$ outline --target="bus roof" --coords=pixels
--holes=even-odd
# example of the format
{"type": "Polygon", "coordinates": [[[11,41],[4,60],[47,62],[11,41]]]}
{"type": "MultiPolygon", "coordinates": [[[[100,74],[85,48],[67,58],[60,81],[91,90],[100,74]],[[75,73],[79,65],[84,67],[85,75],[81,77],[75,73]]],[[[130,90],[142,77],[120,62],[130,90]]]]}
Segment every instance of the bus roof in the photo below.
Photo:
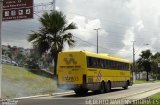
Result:
{"type": "Polygon", "coordinates": [[[72,51],[62,51],[65,52],[82,52],[86,54],[87,56],[99,58],[105,59],[118,61],[121,62],[130,63],[129,60],[124,59],[117,56],[111,55],[112,54],[103,53],[99,53],[99,54],[87,51],[83,50],[81,51],[76,50],[72,51]]]}

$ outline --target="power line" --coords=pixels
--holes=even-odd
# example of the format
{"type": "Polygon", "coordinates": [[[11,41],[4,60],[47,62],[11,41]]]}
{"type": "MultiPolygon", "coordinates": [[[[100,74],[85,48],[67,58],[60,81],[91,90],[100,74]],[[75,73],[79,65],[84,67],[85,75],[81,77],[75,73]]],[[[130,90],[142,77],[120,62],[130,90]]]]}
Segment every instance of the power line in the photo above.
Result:
{"type": "MultiPolygon", "coordinates": [[[[78,39],[88,44],[89,45],[97,46],[98,45],[94,44],[90,42],[80,39],[82,38],[76,37],[78,39]]],[[[100,46],[97,47],[99,47],[108,51],[111,51],[109,50],[113,51],[117,51],[117,49],[111,49],[100,46]]],[[[13,31],[7,30],[9,32],[14,33],[18,33],[16,31],[12,30],[13,31]]],[[[21,34],[26,34],[28,33],[18,32],[21,34]]],[[[124,51],[119,51],[122,52],[126,52],[124,51]]],[[[6,30],[5,28],[4,30],[6,30]]],[[[75,36],[74,35],[74,37],[75,37],[75,36]]],[[[101,42],[101,41],[100,40],[100,42],[101,42]]]]}
{"type": "MultiPolygon", "coordinates": [[[[112,31],[104,30],[105,32],[119,34],[128,35],[128,36],[133,34],[130,34],[119,32],[112,31]]],[[[115,35],[109,36],[109,33],[107,36],[112,38],[113,40],[113,36],[115,39],[122,39],[123,37],[123,40],[125,36],[114,36],[115,35]]],[[[136,39],[140,39],[143,40],[145,38],[137,37],[136,38],[136,39]]],[[[141,34],[142,35],[138,34],[135,34],[141,36],[145,36],[141,34]]],[[[87,31],[84,30],[79,30],[85,32],[87,31]]],[[[150,38],[150,40],[151,40],[151,39],[150,38]]]]}
{"type": "MultiPolygon", "coordinates": [[[[76,36],[72,36],[84,42],[89,44],[90,45],[96,46],[97,48],[97,46],[97,45],[92,43],[88,41],[86,41],[76,36]]],[[[111,49],[100,46],[98,46],[98,48],[99,47],[108,51],[111,51],[109,50],[113,51],[117,51],[116,49],[111,49]]],[[[120,52],[126,52],[124,51],[119,51],[120,52]]]]}

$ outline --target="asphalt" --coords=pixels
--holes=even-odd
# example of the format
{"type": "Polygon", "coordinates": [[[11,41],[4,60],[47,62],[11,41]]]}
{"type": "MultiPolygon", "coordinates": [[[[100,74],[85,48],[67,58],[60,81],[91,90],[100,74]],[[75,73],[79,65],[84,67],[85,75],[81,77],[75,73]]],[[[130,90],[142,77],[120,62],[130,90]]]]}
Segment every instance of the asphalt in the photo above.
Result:
{"type": "MultiPolygon", "coordinates": [[[[12,105],[90,105],[92,104],[97,105],[104,104],[104,100],[105,102],[105,103],[111,100],[120,99],[122,100],[126,99],[130,99],[135,100],[132,98],[135,98],[141,96],[140,98],[145,98],[147,96],[154,94],[158,92],[160,92],[160,82],[155,83],[139,84],[138,84],[131,86],[126,90],[125,90],[121,88],[116,88],[112,89],[112,91],[108,93],[102,94],[97,94],[93,92],[89,92],[86,96],[76,96],[73,92],[63,95],[64,94],[51,96],[44,97],[30,98],[26,99],[14,100],[9,100],[8,102],[13,104],[12,105]],[[153,91],[156,90],[158,91],[153,91]],[[146,93],[148,94],[145,94],[146,93]]],[[[7,103],[7,101],[3,101],[0,105],[7,105],[7,103]]],[[[11,105],[12,104],[8,104],[9,105],[11,105]]]]}

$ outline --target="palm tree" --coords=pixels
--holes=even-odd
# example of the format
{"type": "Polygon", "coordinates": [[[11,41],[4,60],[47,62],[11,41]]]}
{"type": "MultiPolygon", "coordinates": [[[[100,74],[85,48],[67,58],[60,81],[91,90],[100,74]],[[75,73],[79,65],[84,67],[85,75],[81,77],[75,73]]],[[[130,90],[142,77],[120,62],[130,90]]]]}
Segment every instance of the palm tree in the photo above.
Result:
{"type": "Polygon", "coordinates": [[[146,81],[149,81],[149,73],[151,70],[151,60],[152,54],[150,50],[145,50],[147,51],[142,51],[140,55],[140,57],[137,63],[139,64],[137,65],[143,66],[145,70],[147,73],[146,81]]]}
{"type": "Polygon", "coordinates": [[[33,31],[33,33],[29,35],[28,41],[32,43],[34,47],[36,47],[38,50],[40,55],[42,55],[46,53],[50,53],[50,54],[54,61],[54,75],[56,75],[56,68],[58,56],[58,53],[62,51],[64,47],[65,44],[67,43],[69,47],[70,47],[74,46],[75,40],[73,39],[73,35],[67,30],[76,29],[76,27],[74,23],[67,24],[66,17],[62,12],[57,11],[53,11],[50,13],[45,12],[39,20],[41,24],[41,26],[38,32],[33,31]]]}

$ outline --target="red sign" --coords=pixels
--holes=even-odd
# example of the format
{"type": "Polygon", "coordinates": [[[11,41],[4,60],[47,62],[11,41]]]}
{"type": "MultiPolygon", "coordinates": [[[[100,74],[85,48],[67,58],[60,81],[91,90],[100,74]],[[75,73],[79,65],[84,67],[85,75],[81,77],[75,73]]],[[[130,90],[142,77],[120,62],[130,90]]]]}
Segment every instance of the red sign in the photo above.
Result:
{"type": "Polygon", "coordinates": [[[33,0],[4,0],[3,3],[3,21],[10,20],[25,19],[33,18],[33,0]]]}

